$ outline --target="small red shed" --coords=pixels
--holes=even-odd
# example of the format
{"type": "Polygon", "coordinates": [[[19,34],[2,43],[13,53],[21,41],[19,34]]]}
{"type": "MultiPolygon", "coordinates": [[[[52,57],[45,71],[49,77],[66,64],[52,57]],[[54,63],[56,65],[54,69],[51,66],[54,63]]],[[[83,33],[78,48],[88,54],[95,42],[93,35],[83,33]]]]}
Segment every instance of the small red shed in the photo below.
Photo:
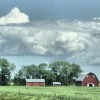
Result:
{"type": "Polygon", "coordinates": [[[76,86],[86,86],[90,87],[91,86],[99,86],[99,81],[95,74],[91,72],[85,75],[81,75],[81,79],[79,75],[79,79],[76,80],[76,86]]]}
{"type": "Polygon", "coordinates": [[[43,79],[26,79],[26,86],[45,86],[45,80],[43,79]]]}

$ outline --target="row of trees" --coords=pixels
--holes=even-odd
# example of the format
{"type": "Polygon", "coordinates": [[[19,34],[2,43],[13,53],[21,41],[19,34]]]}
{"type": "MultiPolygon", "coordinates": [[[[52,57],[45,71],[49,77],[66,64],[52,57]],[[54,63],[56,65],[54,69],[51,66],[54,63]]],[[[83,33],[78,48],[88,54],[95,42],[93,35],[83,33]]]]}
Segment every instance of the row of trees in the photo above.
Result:
{"type": "Polygon", "coordinates": [[[45,79],[46,83],[46,85],[52,85],[52,82],[55,81],[59,81],[63,84],[61,85],[69,85],[74,83],[74,80],[72,80],[76,77],[78,77],[78,74],[82,72],[82,71],[79,65],[75,64],[70,64],[69,62],[63,61],[56,61],[52,63],[48,64],[44,63],[42,63],[38,65],[33,64],[28,66],[22,66],[22,67],[15,75],[13,80],[11,80],[11,72],[14,71],[15,67],[16,68],[14,64],[9,62],[7,59],[3,58],[4,59],[0,59],[0,85],[10,85],[8,84],[12,82],[10,81],[14,82],[15,85],[25,85],[26,82],[25,81],[26,77],[28,79],[32,78],[35,79],[33,78],[41,79],[41,78],[45,79]]]}
{"type": "Polygon", "coordinates": [[[77,75],[82,72],[82,71],[79,65],[75,64],[70,64],[69,62],[61,61],[56,61],[52,63],[48,65],[49,64],[43,63],[39,65],[38,66],[33,64],[34,65],[24,66],[23,66],[21,70],[19,70],[15,76],[14,81],[16,84],[21,85],[25,84],[25,81],[22,79],[26,78],[28,79],[32,78],[35,79],[33,78],[41,79],[41,78],[45,79],[46,83],[46,85],[52,85],[52,82],[55,81],[59,81],[63,84],[61,85],[69,85],[74,83],[74,78],[79,76],[77,75]]]}

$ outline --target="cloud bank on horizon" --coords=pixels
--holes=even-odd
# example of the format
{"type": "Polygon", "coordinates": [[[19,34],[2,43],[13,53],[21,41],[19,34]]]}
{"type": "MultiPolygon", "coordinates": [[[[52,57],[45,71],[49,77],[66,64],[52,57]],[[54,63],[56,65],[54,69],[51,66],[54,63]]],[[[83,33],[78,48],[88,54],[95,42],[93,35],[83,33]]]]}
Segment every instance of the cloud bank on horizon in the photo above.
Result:
{"type": "Polygon", "coordinates": [[[100,49],[99,45],[100,41],[100,31],[99,26],[100,28],[100,22],[98,21],[90,20],[92,21],[80,21],[76,20],[72,21],[64,20],[57,20],[53,21],[47,20],[35,21],[31,21],[31,22],[27,24],[17,25],[21,23],[25,23],[29,22],[28,14],[27,16],[25,13],[21,13],[19,9],[17,8],[15,8],[11,10],[8,15],[5,16],[0,18],[0,49],[0,55],[35,55],[46,56],[50,56],[55,57],[53,56],[58,56],[66,58],[74,58],[74,57],[79,60],[81,56],[81,60],[84,60],[89,64],[95,65],[100,63],[98,59],[100,59],[100,49]],[[13,26],[12,23],[16,25],[13,26]],[[93,60],[94,58],[95,60],[95,61],[93,60]],[[10,24],[12,25],[7,25],[10,24]]]}
{"type": "Polygon", "coordinates": [[[29,16],[24,13],[21,13],[19,9],[16,7],[14,8],[6,15],[2,17],[0,17],[0,25],[14,24],[28,23],[29,21],[29,16]]]}

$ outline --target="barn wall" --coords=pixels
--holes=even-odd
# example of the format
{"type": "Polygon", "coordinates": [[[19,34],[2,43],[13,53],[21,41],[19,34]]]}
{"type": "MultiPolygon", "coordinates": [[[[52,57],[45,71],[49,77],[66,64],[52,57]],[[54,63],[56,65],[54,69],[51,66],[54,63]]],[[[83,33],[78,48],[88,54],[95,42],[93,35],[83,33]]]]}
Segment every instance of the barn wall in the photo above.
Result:
{"type": "Polygon", "coordinates": [[[26,85],[27,86],[32,86],[32,83],[31,82],[27,82],[26,85]]]}
{"type": "Polygon", "coordinates": [[[95,75],[91,74],[88,74],[84,79],[82,83],[83,86],[87,86],[87,84],[92,83],[95,85],[93,86],[99,86],[99,84],[98,80],[97,80],[95,75]]]}
{"type": "Polygon", "coordinates": [[[28,82],[27,81],[26,86],[45,86],[45,83],[41,82],[37,82],[33,83],[32,82],[28,82]]]}
{"type": "Polygon", "coordinates": [[[45,86],[45,83],[38,82],[40,83],[36,82],[38,83],[32,83],[32,86],[45,86]]]}

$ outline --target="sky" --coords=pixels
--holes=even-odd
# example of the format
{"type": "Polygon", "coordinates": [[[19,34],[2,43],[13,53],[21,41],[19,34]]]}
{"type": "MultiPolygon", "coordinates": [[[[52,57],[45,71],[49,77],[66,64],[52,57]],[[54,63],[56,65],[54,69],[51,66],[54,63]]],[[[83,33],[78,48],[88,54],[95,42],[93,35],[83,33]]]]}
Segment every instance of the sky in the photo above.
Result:
{"type": "Polygon", "coordinates": [[[92,72],[96,74],[99,78],[100,80],[100,72],[99,74],[100,66],[100,45],[99,47],[100,39],[100,28],[99,30],[100,24],[100,1],[98,0],[45,0],[0,0],[0,56],[1,58],[5,57],[6,58],[11,62],[16,64],[16,70],[20,69],[22,65],[37,64],[37,65],[43,62],[47,63],[51,63],[54,61],[58,60],[67,61],[71,63],[75,63],[79,64],[84,71],[84,73],[92,72]]]}

